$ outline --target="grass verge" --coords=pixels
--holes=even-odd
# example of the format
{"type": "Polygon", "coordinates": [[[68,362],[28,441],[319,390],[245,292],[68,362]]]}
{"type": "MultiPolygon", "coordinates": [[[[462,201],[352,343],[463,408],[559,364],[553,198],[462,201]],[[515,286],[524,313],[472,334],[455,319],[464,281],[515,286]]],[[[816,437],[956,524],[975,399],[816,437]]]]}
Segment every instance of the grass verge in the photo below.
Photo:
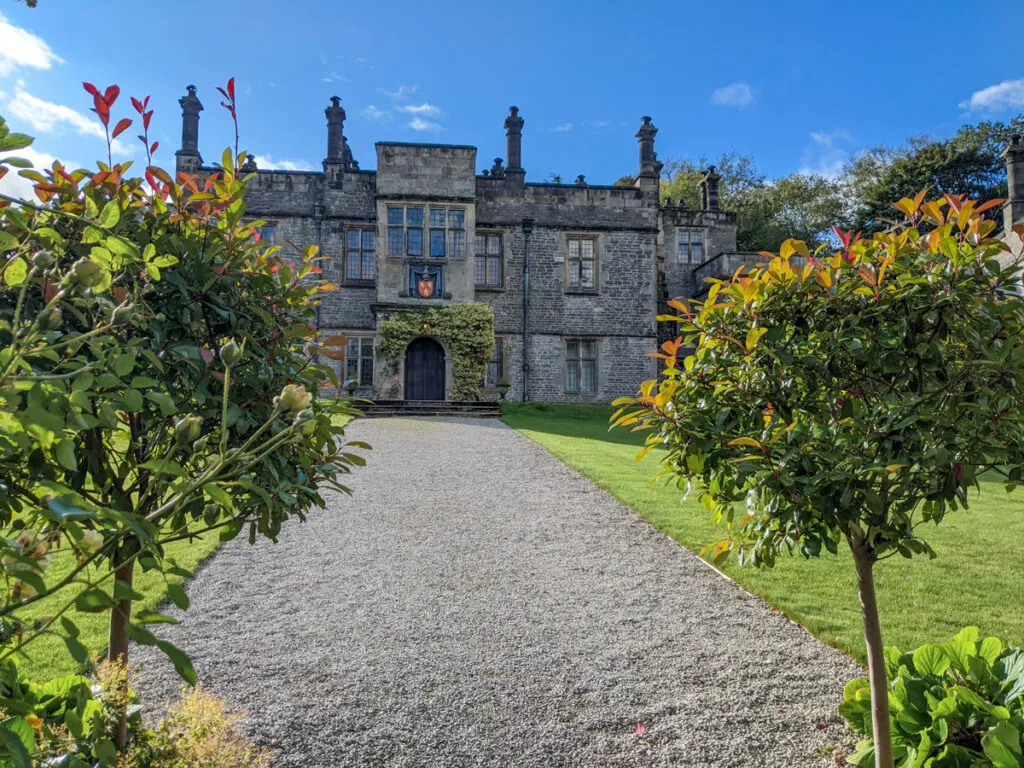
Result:
{"type": "MultiPolygon", "coordinates": [[[[26,649],[29,658],[22,658],[19,665],[29,677],[35,680],[46,680],[54,677],[79,671],[78,666],[69,654],[63,641],[58,636],[46,635],[34,640],[26,649]]],[[[219,546],[218,531],[205,534],[192,542],[186,541],[173,542],[165,547],[166,555],[176,560],[181,567],[193,572],[219,546]]],[[[107,648],[109,613],[87,613],[73,612],[70,616],[81,631],[79,639],[86,648],[102,655],[107,648]]],[[[135,603],[132,610],[156,609],[166,598],[166,584],[163,575],[153,570],[147,572],[137,566],[133,588],[145,597],[135,603]]],[[[43,599],[25,609],[19,616],[26,620],[53,614],[77,595],[75,584],[57,594],[43,599]]],[[[68,574],[75,564],[73,555],[68,551],[61,551],[46,572],[47,582],[55,583],[68,574]]],[[[167,581],[181,584],[182,578],[170,576],[167,581]]],[[[103,588],[109,592],[110,581],[103,583],[103,588]]],[[[90,577],[95,578],[99,573],[91,569],[90,577]]]]}
{"type": "MultiPolygon", "coordinates": [[[[998,482],[982,482],[982,492],[971,494],[971,509],[950,514],[941,524],[922,531],[938,555],[935,560],[893,558],[877,565],[877,585],[884,643],[908,650],[922,643],[946,641],[964,625],[979,625],[984,634],[994,634],[1015,645],[1024,645],[1024,492],[1008,495],[998,482]]],[[[613,410],[608,407],[505,403],[502,420],[586,476],[685,547],[695,551],[721,537],[723,528],[711,523],[707,512],[694,500],[682,501],[679,489],[650,481],[660,468],[655,450],[639,463],[633,460],[644,436],[623,430],[608,431],[608,420],[613,410]]],[[[841,548],[839,556],[825,555],[818,559],[782,558],[773,570],[742,569],[731,560],[721,570],[750,592],[758,595],[824,641],[864,661],[864,642],[852,560],[841,548]]]]}

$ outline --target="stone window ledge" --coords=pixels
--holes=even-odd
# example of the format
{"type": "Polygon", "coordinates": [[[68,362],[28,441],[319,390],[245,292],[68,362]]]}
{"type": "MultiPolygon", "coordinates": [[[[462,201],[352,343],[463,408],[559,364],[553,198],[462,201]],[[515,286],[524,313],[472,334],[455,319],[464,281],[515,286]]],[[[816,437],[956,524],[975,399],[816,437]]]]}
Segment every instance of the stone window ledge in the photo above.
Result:
{"type": "Polygon", "coordinates": [[[506,290],[505,286],[481,285],[475,285],[474,288],[476,292],[501,293],[505,292],[506,290]]]}
{"type": "Polygon", "coordinates": [[[344,279],[341,284],[342,287],[372,288],[376,287],[376,280],[352,279],[344,279]]]}
{"type": "Polygon", "coordinates": [[[566,289],[563,293],[567,295],[588,296],[596,296],[601,295],[599,291],[595,289],[566,289]]]}

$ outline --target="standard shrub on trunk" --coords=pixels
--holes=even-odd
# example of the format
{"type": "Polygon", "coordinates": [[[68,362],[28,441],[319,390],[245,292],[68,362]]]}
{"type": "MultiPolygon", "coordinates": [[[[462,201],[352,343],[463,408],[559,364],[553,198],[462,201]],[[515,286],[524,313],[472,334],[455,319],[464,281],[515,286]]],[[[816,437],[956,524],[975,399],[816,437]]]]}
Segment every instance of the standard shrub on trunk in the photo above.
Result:
{"type": "Polygon", "coordinates": [[[662,446],[664,468],[684,489],[697,488],[707,510],[726,527],[726,537],[707,548],[716,560],[736,552],[741,563],[772,567],[781,552],[813,557],[848,546],[854,558],[867,650],[876,766],[892,768],[893,760],[882,641],[873,577],[874,564],[886,557],[936,556],[924,539],[929,527],[969,502],[968,492],[983,472],[1003,476],[1012,491],[1024,473],[1024,305],[1018,296],[1016,271],[999,260],[1007,247],[992,236],[995,224],[980,215],[1002,201],[980,204],[949,195],[927,203],[923,193],[898,204],[906,223],[869,239],[836,230],[839,246],[810,253],[803,242],[786,240],[779,254],[764,254],[766,266],[711,285],[706,301],[678,300],[669,303],[680,314],[659,318],[679,324],[680,336],[657,353],[665,364],[659,380],[645,383],[638,397],[620,399],[615,424],[651,430],[644,452],[662,446]]]}

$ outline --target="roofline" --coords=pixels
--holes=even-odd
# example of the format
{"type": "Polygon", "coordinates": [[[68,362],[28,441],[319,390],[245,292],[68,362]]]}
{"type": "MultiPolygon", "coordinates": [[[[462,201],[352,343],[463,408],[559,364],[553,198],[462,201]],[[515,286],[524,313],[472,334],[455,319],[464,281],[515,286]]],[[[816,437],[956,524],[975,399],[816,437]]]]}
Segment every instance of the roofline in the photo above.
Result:
{"type": "Polygon", "coordinates": [[[377,141],[374,146],[395,146],[418,147],[444,148],[453,149],[466,149],[477,150],[477,146],[467,145],[435,143],[407,142],[385,141],[377,141]]]}

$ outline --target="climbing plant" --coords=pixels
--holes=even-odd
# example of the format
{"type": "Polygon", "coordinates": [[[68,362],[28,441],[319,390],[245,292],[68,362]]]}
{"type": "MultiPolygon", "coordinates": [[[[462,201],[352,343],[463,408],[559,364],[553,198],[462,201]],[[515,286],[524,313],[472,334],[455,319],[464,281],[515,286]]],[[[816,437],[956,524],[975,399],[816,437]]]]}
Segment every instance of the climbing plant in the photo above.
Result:
{"type": "Polygon", "coordinates": [[[381,339],[378,350],[383,358],[396,365],[403,355],[409,343],[417,337],[431,337],[441,342],[452,357],[453,373],[450,400],[474,400],[478,396],[494,344],[494,329],[493,312],[489,306],[481,303],[468,303],[389,314],[378,326],[381,339]]]}

